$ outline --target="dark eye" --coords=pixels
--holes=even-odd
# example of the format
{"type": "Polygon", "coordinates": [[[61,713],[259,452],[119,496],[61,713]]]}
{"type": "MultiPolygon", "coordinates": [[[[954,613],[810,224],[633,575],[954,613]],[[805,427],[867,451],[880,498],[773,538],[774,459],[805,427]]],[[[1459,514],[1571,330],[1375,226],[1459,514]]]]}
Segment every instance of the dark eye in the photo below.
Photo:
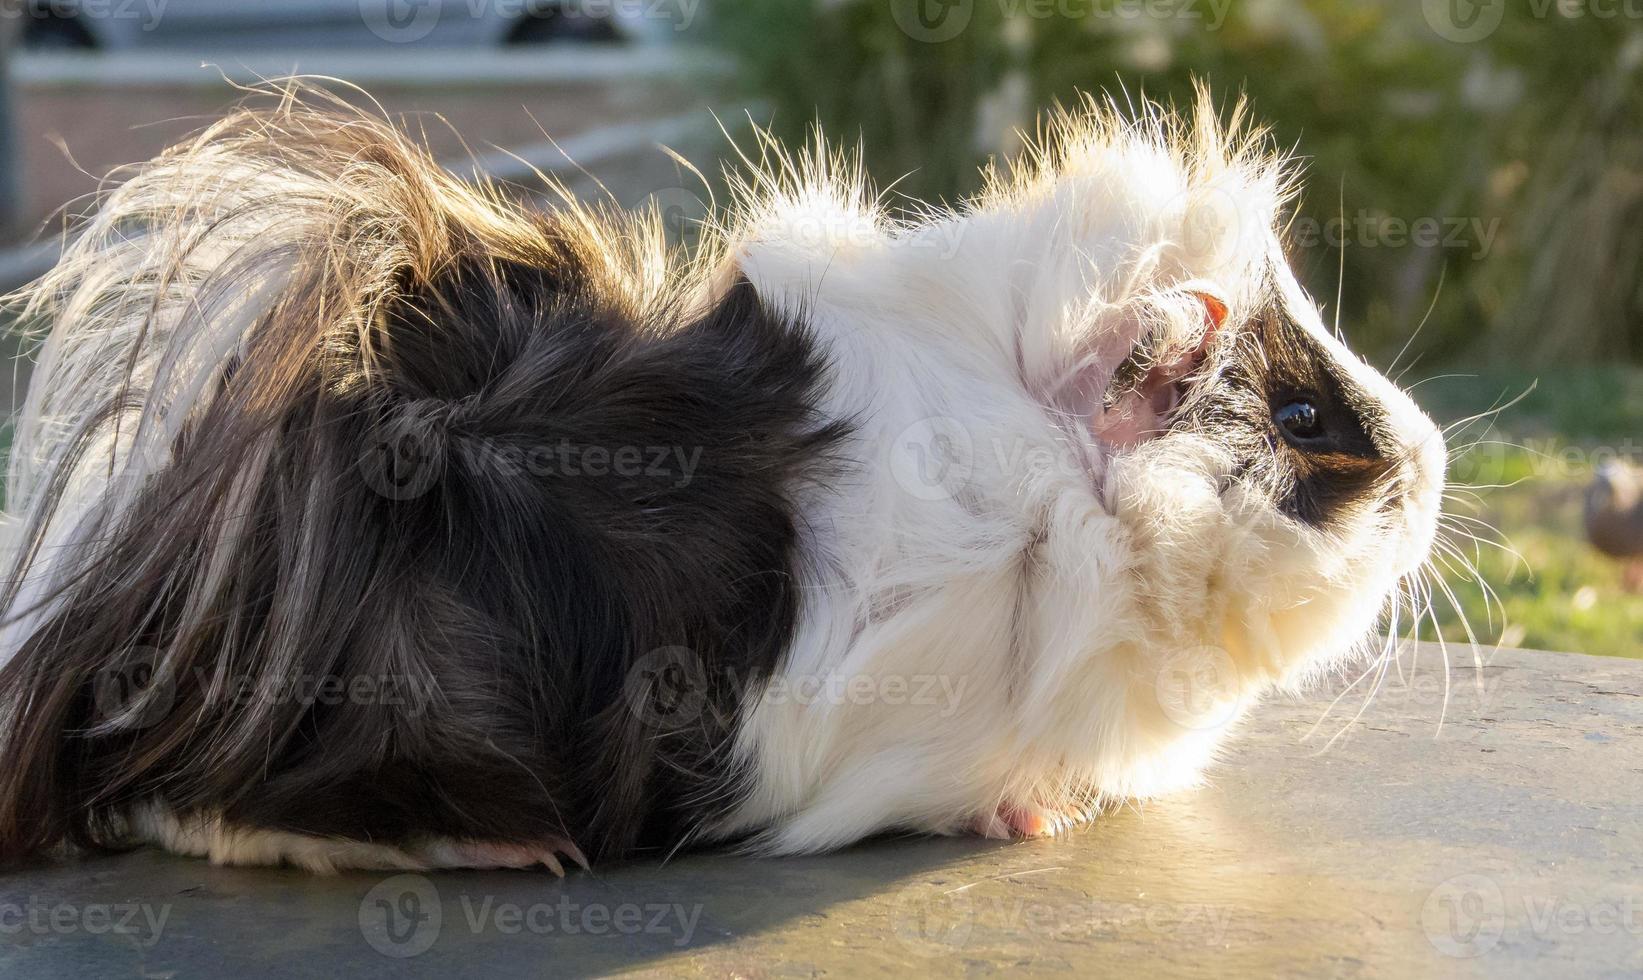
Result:
{"type": "Polygon", "coordinates": [[[1273,418],[1275,423],[1290,437],[1297,440],[1310,440],[1316,438],[1322,434],[1319,412],[1312,402],[1304,400],[1295,400],[1284,405],[1275,412],[1273,418]]]}

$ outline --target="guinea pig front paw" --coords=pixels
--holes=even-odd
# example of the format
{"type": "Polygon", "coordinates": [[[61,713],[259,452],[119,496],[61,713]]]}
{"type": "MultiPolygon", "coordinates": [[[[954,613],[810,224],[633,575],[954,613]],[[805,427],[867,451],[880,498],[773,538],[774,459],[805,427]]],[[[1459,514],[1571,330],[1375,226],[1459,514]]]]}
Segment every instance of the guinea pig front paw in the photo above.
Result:
{"type": "Polygon", "coordinates": [[[431,842],[417,849],[416,855],[431,869],[526,869],[545,867],[561,878],[566,873],[559,858],[564,857],[585,870],[589,870],[589,863],[578,847],[567,839],[549,838],[541,842],[531,844],[445,840],[431,842]]]}
{"type": "Polygon", "coordinates": [[[1049,807],[1034,803],[1022,804],[1006,803],[1000,805],[995,812],[977,817],[971,826],[971,832],[982,837],[1007,840],[1054,836],[1090,821],[1094,814],[1093,808],[1077,806],[1049,807]]]}

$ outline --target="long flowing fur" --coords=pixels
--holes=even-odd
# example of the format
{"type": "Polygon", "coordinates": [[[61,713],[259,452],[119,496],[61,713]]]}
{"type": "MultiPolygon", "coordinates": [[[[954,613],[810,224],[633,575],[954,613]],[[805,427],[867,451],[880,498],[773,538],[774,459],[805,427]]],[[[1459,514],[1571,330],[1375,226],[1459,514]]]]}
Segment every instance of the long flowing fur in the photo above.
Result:
{"type": "Polygon", "coordinates": [[[654,222],[574,208],[540,216],[452,178],[386,123],[333,105],[321,112],[286,99],[272,109],[238,114],[128,175],[46,278],[24,294],[23,319],[48,329],[12,460],[6,641],[0,649],[0,860],[67,839],[93,845],[125,837],[125,814],[159,808],[193,821],[418,847],[427,841],[571,839],[593,857],[687,839],[726,782],[728,715],[720,690],[688,727],[657,732],[630,706],[629,673],[654,649],[698,649],[716,671],[751,683],[773,663],[792,626],[795,522],[785,495],[821,463],[838,432],[809,403],[824,371],[802,330],[763,312],[747,285],[730,285],[707,304],[654,222]]]}
{"type": "Polygon", "coordinates": [[[1053,117],[1036,150],[962,206],[891,213],[851,159],[817,146],[793,159],[766,139],[692,258],[670,252],[654,219],[567,204],[544,215],[449,176],[384,122],[334,104],[317,111],[293,101],[236,116],[127,176],[47,278],[21,294],[23,317],[47,332],[10,472],[0,714],[0,861],[68,839],[93,844],[145,839],[226,861],[412,867],[475,863],[469,844],[514,848],[554,841],[602,858],[731,839],[768,854],[826,850],[886,829],[1031,835],[1087,819],[1098,805],[1191,786],[1254,698],[1349,659],[1431,545],[1445,468],[1441,435],[1405,395],[1333,337],[1285,264],[1279,234],[1294,167],[1235,111],[1225,127],[1205,95],[1191,115],[1091,102],[1053,117]],[[401,684],[403,697],[283,698],[294,679],[401,684]],[[674,462],[661,473],[612,472],[613,454],[653,449],[674,462]],[[1302,403],[1317,425],[1289,431],[1279,419],[1302,403]]]}

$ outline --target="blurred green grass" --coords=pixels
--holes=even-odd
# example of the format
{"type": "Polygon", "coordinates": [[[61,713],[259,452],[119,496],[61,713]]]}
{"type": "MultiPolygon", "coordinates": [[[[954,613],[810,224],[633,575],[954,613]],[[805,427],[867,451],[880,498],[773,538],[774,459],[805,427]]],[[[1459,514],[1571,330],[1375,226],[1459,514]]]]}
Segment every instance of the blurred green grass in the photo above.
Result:
{"type": "Polygon", "coordinates": [[[1481,643],[1643,658],[1643,596],[1624,589],[1620,564],[1596,552],[1585,540],[1582,524],[1583,496],[1596,465],[1612,456],[1643,464],[1643,368],[1613,366],[1560,371],[1538,377],[1526,371],[1502,370],[1471,377],[1441,377],[1416,388],[1415,395],[1440,423],[1452,423],[1501,405],[1502,411],[1459,428],[1451,437],[1450,482],[1461,499],[1446,505],[1446,511],[1481,521],[1499,532],[1491,535],[1475,524],[1467,526],[1493,544],[1455,540],[1500,600],[1497,604],[1456,568],[1444,575],[1460,606],[1459,612],[1441,595],[1434,599],[1437,624],[1423,623],[1422,638],[1466,642],[1462,613],[1481,643]]]}

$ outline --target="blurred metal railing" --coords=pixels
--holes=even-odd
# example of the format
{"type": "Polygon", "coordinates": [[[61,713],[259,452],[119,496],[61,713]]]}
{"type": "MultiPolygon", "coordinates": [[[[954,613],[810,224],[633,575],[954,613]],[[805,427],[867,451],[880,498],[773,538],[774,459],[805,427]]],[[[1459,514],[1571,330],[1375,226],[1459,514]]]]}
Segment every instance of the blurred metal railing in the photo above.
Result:
{"type": "Polygon", "coordinates": [[[0,238],[4,238],[15,223],[20,212],[20,167],[17,154],[11,98],[10,52],[20,32],[14,4],[8,0],[0,0],[0,238]]]}

